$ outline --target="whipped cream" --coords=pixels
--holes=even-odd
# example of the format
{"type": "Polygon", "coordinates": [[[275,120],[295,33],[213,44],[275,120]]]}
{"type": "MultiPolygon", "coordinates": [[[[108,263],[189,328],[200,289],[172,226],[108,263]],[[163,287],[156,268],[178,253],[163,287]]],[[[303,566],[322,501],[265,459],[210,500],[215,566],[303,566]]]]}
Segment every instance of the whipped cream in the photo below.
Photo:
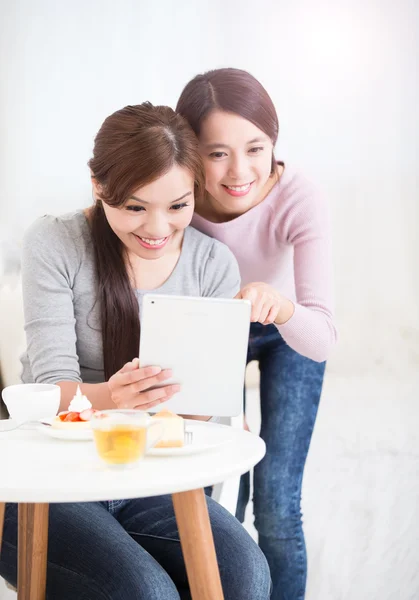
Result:
{"type": "Polygon", "coordinates": [[[73,412],[77,412],[79,413],[85,410],[92,408],[92,404],[91,403],[86,396],[82,394],[80,387],[78,386],[75,396],[72,399],[68,408],[68,411],[73,412]]]}

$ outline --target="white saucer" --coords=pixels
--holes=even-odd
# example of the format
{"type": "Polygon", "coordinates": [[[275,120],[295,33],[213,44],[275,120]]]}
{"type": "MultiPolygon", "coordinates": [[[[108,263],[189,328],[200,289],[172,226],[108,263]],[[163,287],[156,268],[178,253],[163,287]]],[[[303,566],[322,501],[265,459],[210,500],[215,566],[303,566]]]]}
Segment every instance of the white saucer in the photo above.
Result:
{"type": "Polygon", "coordinates": [[[40,423],[36,430],[40,431],[43,434],[47,436],[52,438],[57,439],[68,441],[89,441],[93,440],[93,431],[90,429],[82,429],[76,430],[53,428],[52,426],[44,425],[40,423]]]}
{"type": "Polygon", "coordinates": [[[221,446],[230,442],[232,438],[232,431],[230,427],[222,425],[186,419],[186,430],[192,433],[192,442],[181,447],[171,448],[152,448],[147,452],[147,456],[184,456],[214,450],[221,446]]]}

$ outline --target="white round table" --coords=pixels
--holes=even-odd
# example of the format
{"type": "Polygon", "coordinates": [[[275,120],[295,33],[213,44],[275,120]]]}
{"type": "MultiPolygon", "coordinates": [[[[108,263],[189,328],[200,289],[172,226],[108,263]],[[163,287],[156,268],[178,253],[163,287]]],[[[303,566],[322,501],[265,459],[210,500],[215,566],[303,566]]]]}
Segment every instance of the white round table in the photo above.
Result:
{"type": "Polygon", "coordinates": [[[203,487],[222,482],[231,477],[243,474],[260,461],[265,453],[265,444],[259,437],[246,431],[212,423],[200,423],[199,427],[204,427],[207,435],[219,444],[204,452],[179,456],[147,456],[134,467],[120,470],[107,467],[99,461],[93,441],[73,442],[52,439],[37,431],[18,430],[6,433],[0,432],[0,508],[0,548],[2,533],[5,502],[19,502],[18,600],[41,600],[45,599],[48,522],[48,503],[95,501],[172,494],[175,512],[193,600],[221,600],[223,596],[203,487]]]}

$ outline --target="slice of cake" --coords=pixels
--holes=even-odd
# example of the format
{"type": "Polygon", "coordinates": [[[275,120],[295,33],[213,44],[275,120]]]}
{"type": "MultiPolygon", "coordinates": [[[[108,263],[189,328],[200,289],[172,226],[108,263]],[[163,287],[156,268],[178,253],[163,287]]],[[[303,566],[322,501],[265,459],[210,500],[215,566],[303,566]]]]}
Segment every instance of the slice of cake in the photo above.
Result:
{"type": "Polygon", "coordinates": [[[163,438],[153,447],[158,448],[182,447],[184,445],[185,433],[185,422],[183,418],[167,410],[163,410],[160,412],[155,414],[152,418],[160,421],[164,426],[163,438]]]}
{"type": "Polygon", "coordinates": [[[82,393],[79,386],[78,387],[75,395],[71,401],[67,411],[63,411],[57,415],[51,424],[53,428],[74,430],[75,429],[86,429],[90,428],[90,423],[89,421],[92,415],[97,412],[92,406],[91,402],[82,393]]]}

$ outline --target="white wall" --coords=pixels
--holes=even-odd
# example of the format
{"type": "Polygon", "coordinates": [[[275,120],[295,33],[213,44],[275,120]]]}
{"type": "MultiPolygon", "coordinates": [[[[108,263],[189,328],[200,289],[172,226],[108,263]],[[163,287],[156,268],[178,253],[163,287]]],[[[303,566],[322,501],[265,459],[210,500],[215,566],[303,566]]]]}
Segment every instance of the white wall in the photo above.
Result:
{"type": "Polygon", "coordinates": [[[322,185],[330,200],[334,224],[337,306],[341,342],[330,367],[343,371],[349,367],[368,372],[382,365],[400,375],[419,364],[419,313],[416,298],[419,289],[417,232],[418,228],[418,62],[419,4],[413,0],[402,0],[397,4],[388,0],[318,0],[241,2],[214,0],[210,2],[139,2],[122,0],[118,3],[100,0],[61,2],[50,0],[18,0],[1,3],[0,74],[3,89],[0,116],[0,202],[3,239],[46,211],[58,213],[88,204],[91,199],[86,165],[95,134],[105,116],[126,104],[148,100],[174,105],[183,86],[192,75],[212,67],[235,66],[250,70],[266,85],[278,108],[281,126],[278,156],[302,168],[322,185]]]}

